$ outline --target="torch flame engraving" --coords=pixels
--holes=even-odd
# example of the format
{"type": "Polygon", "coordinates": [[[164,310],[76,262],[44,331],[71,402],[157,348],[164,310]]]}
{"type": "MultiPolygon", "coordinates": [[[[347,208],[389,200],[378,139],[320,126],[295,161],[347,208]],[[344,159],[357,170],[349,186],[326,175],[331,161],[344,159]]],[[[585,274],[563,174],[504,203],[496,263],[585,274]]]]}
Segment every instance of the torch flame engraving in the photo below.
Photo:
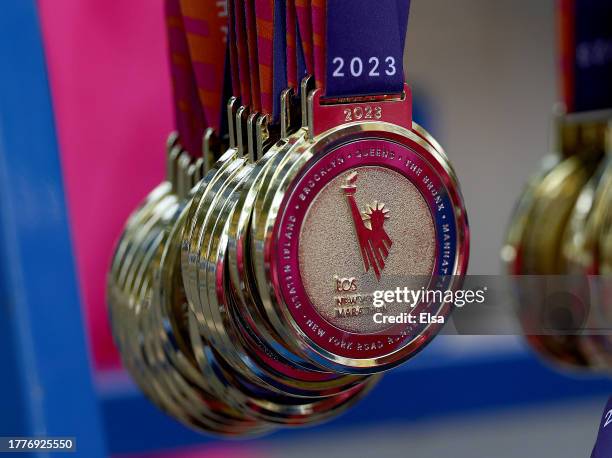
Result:
{"type": "Polygon", "coordinates": [[[388,256],[392,241],[384,228],[385,220],[389,218],[389,210],[385,208],[385,205],[376,201],[369,205],[363,213],[359,211],[355,197],[357,190],[356,182],[358,177],[358,172],[354,172],[348,175],[342,188],[347,199],[352,216],[366,272],[372,267],[376,276],[377,280],[380,280],[381,273],[385,266],[385,261],[388,256]]]}

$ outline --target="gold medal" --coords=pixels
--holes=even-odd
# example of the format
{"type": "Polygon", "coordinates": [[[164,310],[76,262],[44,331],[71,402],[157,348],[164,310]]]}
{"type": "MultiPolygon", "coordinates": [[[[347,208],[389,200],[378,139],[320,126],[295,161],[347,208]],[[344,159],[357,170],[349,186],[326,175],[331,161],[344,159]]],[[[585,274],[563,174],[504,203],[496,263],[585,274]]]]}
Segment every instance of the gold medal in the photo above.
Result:
{"type": "MultiPolygon", "coordinates": [[[[300,285],[306,295],[282,298],[283,281],[280,272],[287,273],[291,268],[290,278],[297,279],[297,271],[302,275],[317,275],[320,271],[324,272],[328,264],[325,251],[336,245],[341,251],[341,240],[352,239],[350,205],[345,204],[342,190],[351,175],[347,172],[336,179],[337,195],[328,203],[316,202],[302,208],[298,201],[309,199],[308,194],[319,192],[318,182],[328,182],[332,169],[348,160],[364,164],[364,177],[372,175],[373,182],[392,183],[393,173],[386,171],[395,159],[409,169],[415,164],[409,157],[409,150],[402,154],[383,149],[383,143],[377,149],[370,145],[367,150],[369,154],[362,154],[358,148],[339,156],[336,161],[332,160],[306,181],[301,193],[297,191],[294,182],[304,177],[300,177],[321,155],[323,150],[336,147],[345,137],[347,145],[365,138],[393,138],[392,149],[401,144],[402,138],[408,138],[421,148],[422,154],[431,158],[439,169],[427,176],[427,180],[443,171],[445,183],[444,195],[453,199],[460,197],[456,189],[451,186],[457,181],[442,152],[438,151],[415,130],[408,131],[371,121],[358,124],[348,124],[329,131],[325,135],[317,135],[316,119],[326,115],[313,113],[320,104],[315,91],[309,97],[309,106],[303,116],[311,122],[290,140],[275,168],[268,187],[260,190],[253,214],[251,256],[257,287],[262,299],[262,307],[269,335],[276,339],[277,346],[286,349],[288,354],[293,354],[296,361],[302,360],[325,368],[343,371],[377,371],[401,361],[413,352],[417,346],[411,346],[404,337],[388,335],[384,329],[378,329],[379,337],[361,337],[362,332],[370,333],[378,330],[352,327],[343,328],[321,309],[316,307],[324,302],[330,303],[336,292],[334,281],[335,277],[357,278],[357,272],[366,266],[363,278],[380,278],[384,263],[376,252],[370,252],[368,258],[357,255],[354,262],[357,269],[354,273],[349,271],[344,275],[340,271],[327,272],[327,280],[322,278],[312,279],[317,284],[327,284],[330,291],[316,298],[316,290],[306,285],[300,285]],[[306,257],[317,261],[309,267],[307,263],[293,266],[283,263],[281,249],[282,245],[278,220],[283,210],[288,208],[285,202],[291,193],[298,193],[293,207],[300,215],[288,215],[287,224],[292,224],[290,220],[298,221],[301,217],[302,232],[290,233],[293,239],[299,238],[299,244],[314,247],[305,255],[299,254],[290,243],[286,260],[297,261],[306,257]],[[336,337],[325,336],[334,344],[325,350],[319,346],[324,341],[316,338],[317,330],[324,326],[326,330],[330,324],[341,331],[350,333],[355,340],[342,343],[350,334],[340,334],[336,337]],[[337,211],[348,216],[345,227],[350,229],[347,234],[328,238],[314,237],[317,231],[337,232],[338,226],[333,223],[337,211]],[[309,226],[307,215],[315,219],[316,208],[322,208],[329,205],[328,215],[332,218],[323,227],[309,226]],[[301,317],[298,311],[292,312],[291,302],[301,305],[305,301],[316,306],[314,311],[301,317]],[[337,344],[345,348],[336,357],[331,349],[337,344]],[[390,163],[376,169],[377,161],[390,163]],[[310,334],[303,326],[313,324],[310,334]],[[373,176],[380,171],[386,178],[373,176]],[[320,321],[321,315],[328,323],[320,321]],[[321,252],[312,251],[323,247],[321,252]],[[306,320],[301,324],[296,323],[302,319],[306,320]],[[304,333],[312,335],[305,339],[304,333]],[[309,183],[313,183],[312,192],[309,183]]],[[[453,266],[446,273],[460,274],[465,266],[465,253],[454,249],[456,240],[465,241],[465,214],[460,206],[451,218],[456,239],[453,242],[453,266]]],[[[394,278],[406,281],[419,275],[430,280],[433,266],[437,261],[432,259],[435,251],[432,247],[429,266],[423,265],[423,271],[404,272],[394,278]]],[[[408,192],[414,192],[415,202],[423,207],[414,207],[402,211],[412,214],[418,208],[423,208],[424,221],[431,217],[425,201],[419,201],[420,192],[406,184],[408,192]]],[[[353,318],[348,318],[346,322],[372,323],[371,316],[363,315],[362,309],[358,308],[359,314],[353,318]]],[[[379,212],[384,216],[376,224],[384,225],[386,208],[379,202],[372,207],[373,214],[379,212]]],[[[349,264],[341,253],[338,258],[344,269],[349,264]]],[[[284,286],[287,293],[294,288],[289,280],[284,286]]],[[[388,247],[380,249],[382,255],[387,254],[389,242],[384,242],[388,247]]],[[[350,109],[367,110],[360,103],[350,109]]],[[[433,238],[433,223],[429,223],[430,239],[433,238]]],[[[401,172],[397,172],[398,185],[402,184],[401,172]]],[[[413,170],[422,173],[423,168],[414,166],[413,170]]],[[[449,209],[461,200],[455,200],[453,204],[447,203],[449,209]]],[[[348,108],[338,105],[338,113],[348,108]]],[[[435,187],[434,192],[441,193],[442,188],[435,187]]],[[[402,265],[417,266],[412,261],[402,265]]],[[[425,167],[433,163],[418,162],[425,167]]],[[[322,213],[317,218],[317,226],[321,221],[322,213]]],[[[418,229],[427,231],[427,224],[418,229]]],[[[361,225],[361,217],[354,223],[361,225]]],[[[418,156],[414,159],[421,161],[423,156],[418,156]]],[[[345,313],[342,309],[334,313],[345,313]]],[[[289,230],[292,226],[288,225],[284,228],[289,230]]],[[[430,326],[431,333],[436,326],[430,326]]],[[[422,335],[421,330],[414,334],[422,335]]],[[[369,236],[366,229],[364,237],[369,236]]]]}
{"type": "Polygon", "coordinates": [[[526,281],[518,280],[521,307],[528,340],[543,356],[570,367],[588,367],[592,364],[584,347],[587,338],[580,338],[570,332],[563,333],[559,326],[573,326],[557,322],[560,316],[582,317],[576,306],[561,300],[552,305],[548,298],[555,292],[554,276],[544,284],[544,275],[567,275],[564,291],[573,290],[577,297],[588,297],[588,283],[584,275],[588,273],[586,264],[578,267],[590,257],[592,265],[594,235],[587,235],[595,230],[591,227],[597,218],[592,219],[599,211],[594,211],[593,200],[595,189],[600,183],[600,175],[595,174],[603,149],[604,124],[574,115],[558,119],[561,157],[558,162],[548,161],[551,165],[538,177],[531,181],[517,207],[502,254],[511,275],[535,275],[532,286],[526,281]],[[537,333],[551,327],[559,332],[553,333],[537,333]]]}
{"type": "MultiPolygon", "coordinates": [[[[154,403],[187,425],[221,435],[254,435],[275,427],[312,424],[332,418],[354,404],[379,381],[378,373],[402,363],[423,348],[439,331],[453,304],[448,301],[423,300],[416,305],[390,304],[382,307],[375,302],[380,290],[404,286],[451,290],[460,288],[467,266],[469,235],[464,205],[454,172],[441,146],[423,129],[412,121],[411,91],[402,82],[392,57],[386,60],[385,79],[372,93],[388,94],[344,97],[324,97],[320,73],[302,80],[300,97],[296,97],[295,68],[272,69],[269,57],[279,51],[259,26],[256,10],[267,18],[275,6],[239,0],[231,3],[229,44],[233,95],[227,104],[227,140],[208,126],[203,135],[203,158],[192,159],[173,137],[168,147],[168,182],[158,187],[130,220],[118,245],[109,278],[108,293],[115,337],[127,368],[154,403]],[[433,316],[436,320],[402,324],[389,321],[396,314],[409,315],[414,307],[414,314],[433,316]],[[280,96],[280,116],[273,100],[280,88],[271,71],[284,73],[289,86],[280,96]]],[[[193,91],[180,92],[184,105],[200,117],[192,123],[181,111],[180,126],[188,134],[212,112],[208,102],[216,98],[198,86],[204,107],[188,105],[193,91]]],[[[304,54],[308,65],[321,64],[321,55],[304,54]]],[[[302,52],[312,51],[307,34],[302,34],[302,52]]],[[[404,44],[394,38],[388,42],[397,54],[404,44]]],[[[188,136],[189,151],[194,152],[193,134],[188,136]]],[[[186,40],[197,52],[198,42],[186,40]]],[[[301,9],[288,14],[312,13],[301,9]]],[[[399,6],[391,1],[389,11],[399,6]]],[[[321,18],[313,16],[318,28],[321,18]]]]}
{"type": "MultiPolygon", "coordinates": [[[[316,422],[335,414],[355,401],[372,383],[350,387],[334,396],[319,400],[304,398],[291,400],[290,394],[270,384],[276,382],[254,365],[248,365],[238,340],[232,340],[232,331],[238,332],[227,313],[219,314],[222,305],[228,307],[226,286],[230,283],[220,280],[224,269],[227,247],[227,233],[231,216],[241,193],[240,189],[257,166],[246,159],[245,142],[251,158],[258,157],[257,142],[247,140],[253,137],[254,118],[245,124],[239,110],[237,114],[236,144],[238,152],[243,152],[227,168],[209,173],[214,175],[208,181],[215,184],[202,191],[206,178],[194,195],[194,204],[198,202],[198,211],[194,215],[199,221],[191,224],[199,235],[196,244],[191,239],[191,244],[198,247],[195,253],[190,253],[186,258],[191,260],[192,265],[199,266],[197,274],[198,291],[186,292],[192,308],[189,318],[191,341],[200,367],[218,396],[232,401],[236,407],[268,422],[287,424],[298,424],[316,422]],[[260,386],[259,394],[248,388],[247,380],[260,386]],[[245,127],[248,131],[246,143],[241,132],[245,127]],[[266,389],[270,393],[263,398],[262,394],[266,389]]],[[[270,158],[264,155],[260,161],[266,161],[270,158]]],[[[234,334],[235,338],[240,338],[240,334],[234,334]]]]}
{"type": "Polygon", "coordinates": [[[224,418],[223,425],[205,428],[209,431],[224,434],[257,435],[270,428],[244,416],[244,414],[232,408],[222,400],[214,396],[207,380],[199,370],[189,341],[187,317],[188,312],[184,288],[181,280],[180,261],[180,245],[188,211],[187,206],[181,213],[173,227],[163,254],[158,275],[153,310],[153,335],[159,336],[158,362],[175,368],[174,383],[193,393],[188,401],[192,406],[219,422],[219,417],[224,418]]]}

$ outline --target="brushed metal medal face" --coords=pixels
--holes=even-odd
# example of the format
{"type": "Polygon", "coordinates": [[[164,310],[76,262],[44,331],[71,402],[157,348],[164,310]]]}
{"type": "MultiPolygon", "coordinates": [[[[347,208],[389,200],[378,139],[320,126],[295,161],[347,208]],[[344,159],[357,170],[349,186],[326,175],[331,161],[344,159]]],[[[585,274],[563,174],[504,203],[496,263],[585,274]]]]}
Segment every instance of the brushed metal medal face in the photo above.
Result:
{"type": "Polygon", "coordinates": [[[377,290],[393,290],[400,286],[408,286],[416,289],[427,286],[433,270],[436,251],[436,237],[434,223],[428,204],[414,184],[402,174],[383,166],[366,166],[355,168],[332,179],[314,198],[306,214],[299,238],[299,259],[300,271],[306,292],[315,308],[324,319],[337,328],[348,332],[370,333],[384,330],[389,324],[376,324],[372,314],[381,312],[385,315],[396,315],[406,311],[406,304],[391,304],[381,308],[373,305],[373,292],[377,290]]]}

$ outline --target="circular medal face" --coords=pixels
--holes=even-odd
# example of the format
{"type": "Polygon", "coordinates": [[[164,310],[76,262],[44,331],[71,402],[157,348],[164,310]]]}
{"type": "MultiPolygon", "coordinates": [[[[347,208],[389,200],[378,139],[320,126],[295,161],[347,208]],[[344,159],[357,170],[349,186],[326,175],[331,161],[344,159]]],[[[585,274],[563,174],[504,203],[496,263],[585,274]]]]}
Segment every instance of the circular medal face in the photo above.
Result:
{"type": "Polygon", "coordinates": [[[330,324],[343,331],[355,333],[373,333],[385,330],[389,325],[374,322],[372,315],[378,311],[389,315],[401,313],[405,308],[398,304],[390,305],[383,311],[374,305],[369,294],[376,290],[393,290],[397,285],[397,280],[420,277],[425,288],[433,271],[436,252],[434,223],[430,209],[424,197],[412,182],[400,173],[384,166],[361,166],[334,178],[313,198],[307,211],[299,235],[299,270],[306,293],[318,313],[330,324]]]}
{"type": "Polygon", "coordinates": [[[410,291],[445,290],[456,287],[456,279],[465,273],[467,242],[467,226],[460,197],[451,176],[422,141],[407,141],[399,136],[362,135],[352,139],[331,143],[317,152],[293,182],[284,197],[272,236],[270,268],[278,302],[299,336],[323,358],[349,367],[375,371],[395,365],[422,347],[440,328],[449,312],[449,304],[443,300],[411,300],[410,291]]]}

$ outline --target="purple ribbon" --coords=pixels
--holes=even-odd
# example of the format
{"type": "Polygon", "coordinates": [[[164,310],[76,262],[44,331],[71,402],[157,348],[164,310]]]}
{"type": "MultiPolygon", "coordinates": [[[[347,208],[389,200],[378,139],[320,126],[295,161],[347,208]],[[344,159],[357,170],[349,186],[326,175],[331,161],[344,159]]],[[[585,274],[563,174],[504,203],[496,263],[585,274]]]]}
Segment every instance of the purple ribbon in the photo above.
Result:
{"type": "Polygon", "coordinates": [[[575,4],[575,56],[574,67],[575,79],[574,110],[579,112],[612,108],[612,2],[608,0],[577,0],[575,4]]]}
{"type": "Polygon", "coordinates": [[[329,0],[327,5],[326,60],[327,64],[326,75],[326,88],[325,95],[335,97],[400,93],[403,89],[404,80],[403,63],[403,52],[407,28],[410,0],[329,0]]]}
{"type": "Polygon", "coordinates": [[[286,49],[287,45],[286,34],[286,0],[275,0],[274,5],[274,21],[273,44],[273,50],[274,54],[273,61],[273,123],[278,122],[280,117],[280,94],[287,86],[287,62],[286,49]]]}
{"type": "Polygon", "coordinates": [[[608,401],[603,413],[596,443],[591,455],[591,458],[607,458],[612,457],[612,396],[608,401]]]}

